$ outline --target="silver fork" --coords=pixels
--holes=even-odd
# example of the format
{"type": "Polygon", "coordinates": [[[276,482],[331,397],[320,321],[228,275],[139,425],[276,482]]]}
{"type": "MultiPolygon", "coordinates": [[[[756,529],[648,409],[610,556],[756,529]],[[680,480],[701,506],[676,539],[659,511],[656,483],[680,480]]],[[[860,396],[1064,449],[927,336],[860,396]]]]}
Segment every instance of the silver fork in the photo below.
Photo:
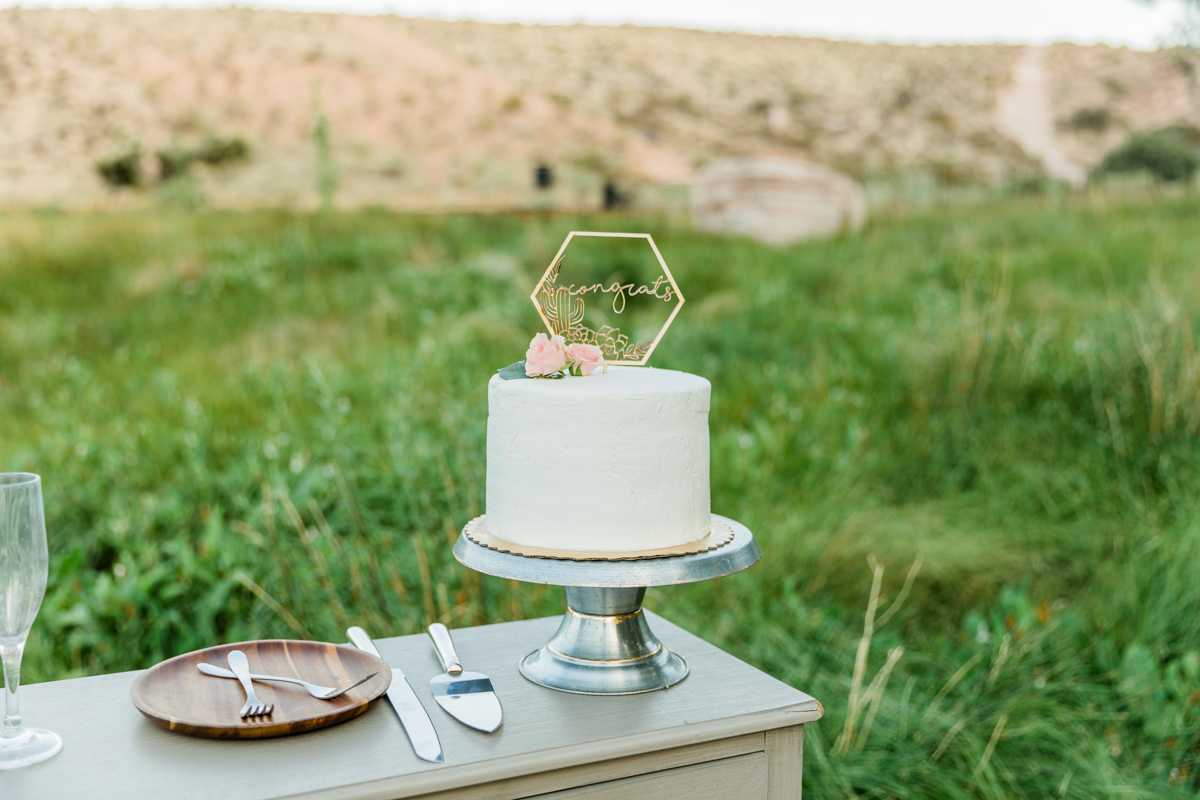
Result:
{"type": "MultiPolygon", "coordinates": [[[[375,677],[378,673],[374,672],[369,674],[352,684],[343,688],[321,686],[296,678],[255,674],[248,676],[254,681],[269,681],[290,683],[300,685],[314,698],[325,700],[330,700],[335,698],[375,677]]],[[[201,663],[196,666],[204,674],[215,677],[234,679],[238,677],[232,671],[206,663],[201,663]]]]}
{"type": "Polygon", "coordinates": [[[255,694],[250,674],[248,660],[245,654],[239,650],[233,650],[228,653],[227,662],[246,693],[247,699],[239,713],[242,718],[269,715],[273,709],[273,705],[265,704],[260,701],[255,694]]]}

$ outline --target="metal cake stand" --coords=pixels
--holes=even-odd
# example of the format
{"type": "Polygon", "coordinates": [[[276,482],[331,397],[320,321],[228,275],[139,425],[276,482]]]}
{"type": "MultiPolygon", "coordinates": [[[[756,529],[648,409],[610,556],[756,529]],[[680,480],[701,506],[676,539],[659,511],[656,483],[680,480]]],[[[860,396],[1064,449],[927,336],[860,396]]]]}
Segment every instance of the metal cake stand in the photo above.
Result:
{"type": "Polygon", "coordinates": [[[748,568],[760,559],[761,553],[750,531],[738,522],[713,515],[734,529],[734,539],[722,546],[703,553],[631,560],[597,560],[577,561],[532,557],[501,552],[477,544],[461,533],[452,551],[461,564],[481,573],[517,581],[564,586],[568,608],[557,631],[544,646],[524,657],[519,664],[520,672],[532,682],[555,690],[585,694],[631,694],[667,688],[683,680],[690,670],[683,658],[665,648],[650,629],[642,608],[646,588],[698,582],[723,577],[748,568]]]}

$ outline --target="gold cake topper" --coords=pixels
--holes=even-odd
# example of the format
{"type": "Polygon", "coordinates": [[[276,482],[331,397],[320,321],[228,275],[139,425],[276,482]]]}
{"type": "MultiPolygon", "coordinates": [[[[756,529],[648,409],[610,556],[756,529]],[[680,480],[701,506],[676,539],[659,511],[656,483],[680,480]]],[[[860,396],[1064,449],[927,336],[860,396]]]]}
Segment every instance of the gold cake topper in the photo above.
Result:
{"type": "Polygon", "coordinates": [[[545,273],[532,292],[531,299],[551,335],[561,335],[569,342],[596,346],[602,351],[605,364],[622,365],[645,365],[685,301],[663,257],[649,234],[571,231],[545,273]],[[647,243],[662,272],[652,280],[642,282],[628,278],[595,280],[584,275],[582,281],[564,278],[563,270],[574,265],[566,259],[568,247],[576,237],[597,237],[628,240],[641,239],[647,243]],[[660,305],[670,310],[665,320],[652,337],[633,338],[633,334],[612,323],[630,307],[631,303],[644,306],[660,305]]]}

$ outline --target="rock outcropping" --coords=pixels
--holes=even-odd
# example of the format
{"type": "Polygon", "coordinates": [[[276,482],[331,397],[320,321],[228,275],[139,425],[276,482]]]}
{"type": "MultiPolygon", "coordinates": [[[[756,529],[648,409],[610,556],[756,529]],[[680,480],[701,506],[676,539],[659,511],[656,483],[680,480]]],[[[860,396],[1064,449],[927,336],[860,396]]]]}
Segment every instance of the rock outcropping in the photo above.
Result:
{"type": "Polygon", "coordinates": [[[745,235],[772,244],[787,244],[806,239],[860,228],[866,220],[867,210],[864,193],[857,182],[823,167],[797,159],[777,156],[745,156],[719,160],[699,171],[693,183],[691,193],[692,220],[696,228],[710,232],[745,235]]]}

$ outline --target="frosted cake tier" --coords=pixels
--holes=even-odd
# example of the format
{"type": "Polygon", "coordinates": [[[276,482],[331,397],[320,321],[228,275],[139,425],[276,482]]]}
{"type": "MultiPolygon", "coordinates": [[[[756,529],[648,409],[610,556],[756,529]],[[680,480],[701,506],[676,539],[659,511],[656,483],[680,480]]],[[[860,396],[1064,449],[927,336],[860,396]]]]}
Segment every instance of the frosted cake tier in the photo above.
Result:
{"type": "Polygon", "coordinates": [[[490,534],[514,543],[550,549],[619,552],[646,550],[683,544],[703,538],[710,530],[709,451],[708,418],[711,386],[706,379],[682,372],[640,367],[609,367],[608,373],[557,380],[533,379],[506,381],[495,375],[490,381],[487,444],[486,518],[490,534]]]}

